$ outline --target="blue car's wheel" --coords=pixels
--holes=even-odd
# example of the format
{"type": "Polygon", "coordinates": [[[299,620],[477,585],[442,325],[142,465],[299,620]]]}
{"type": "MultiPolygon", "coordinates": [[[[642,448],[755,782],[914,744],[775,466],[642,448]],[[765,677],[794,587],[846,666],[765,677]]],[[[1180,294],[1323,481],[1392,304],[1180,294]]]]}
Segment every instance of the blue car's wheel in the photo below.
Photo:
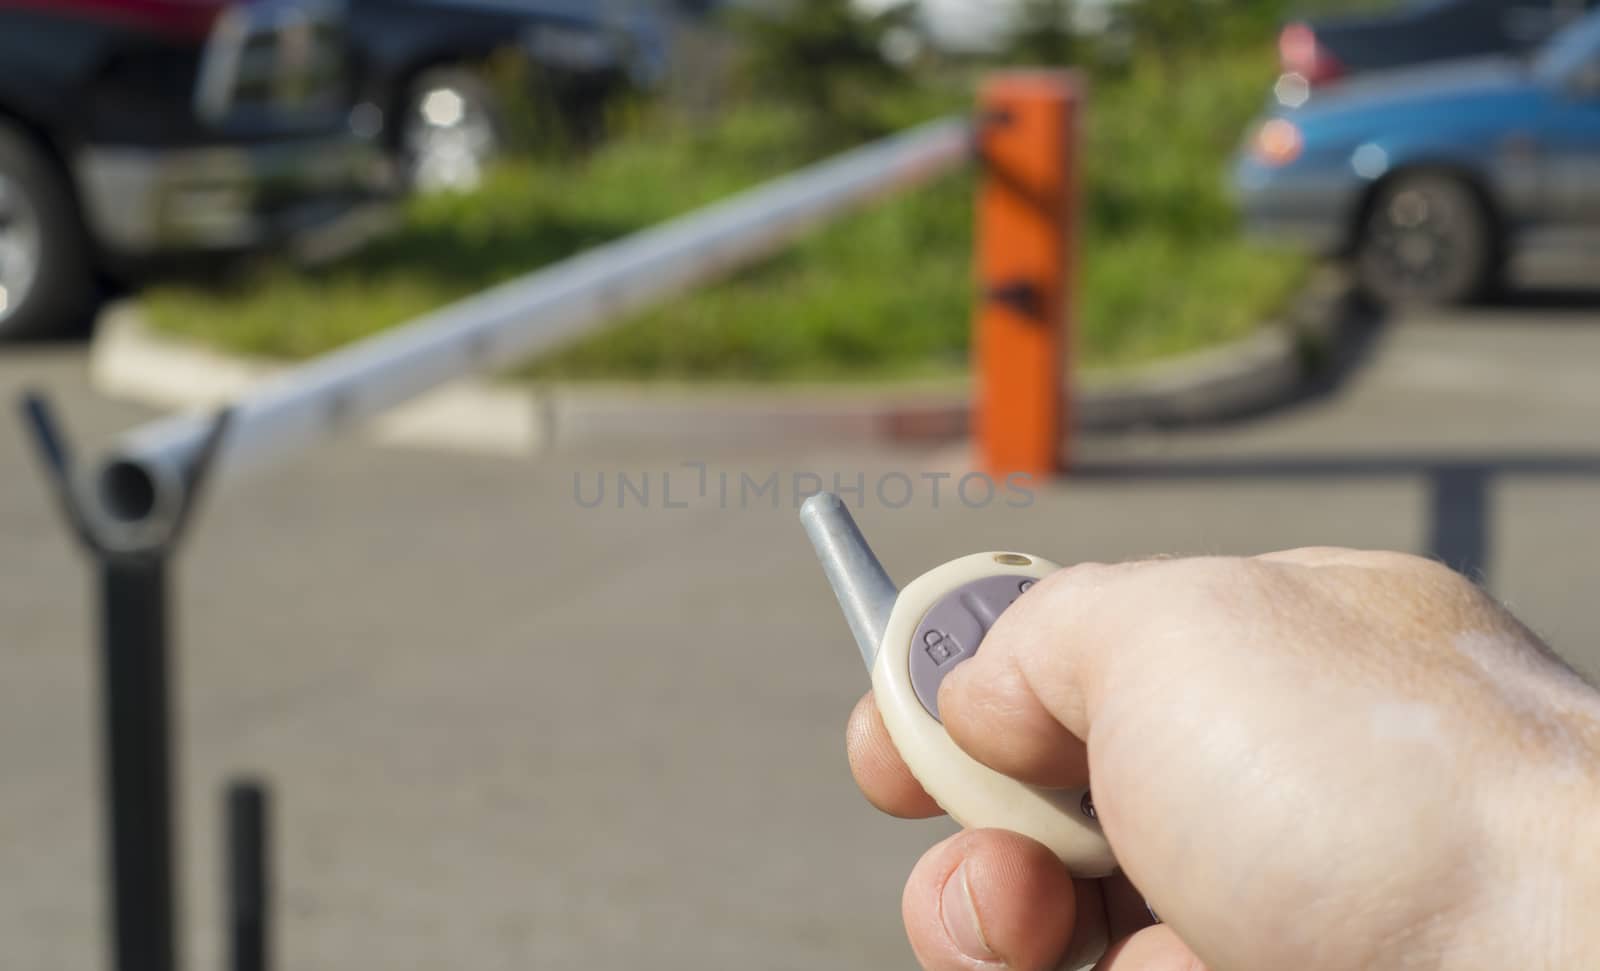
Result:
{"type": "Polygon", "coordinates": [[[1393,305],[1462,303],[1480,294],[1488,284],[1494,263],[1494,243],[1491,220],[1482,203],[1466,183],[1443,173],[1421,173],[1401,176],[1381,187],[1367,210],[1356,252],[1357,277],[1364,292],[1379,302],[1393,305]]]}

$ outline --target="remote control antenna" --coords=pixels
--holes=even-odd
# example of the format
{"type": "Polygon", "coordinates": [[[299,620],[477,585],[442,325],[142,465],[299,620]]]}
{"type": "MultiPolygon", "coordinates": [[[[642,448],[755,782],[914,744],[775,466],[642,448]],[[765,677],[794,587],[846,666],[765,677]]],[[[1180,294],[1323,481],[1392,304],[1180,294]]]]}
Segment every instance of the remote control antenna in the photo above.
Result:
{"type": "Polygon", "coordinates": [[[834,493],[824,492],[809,497],[802,506],[800,517],[869,670],[885,633],[898,591],[862,535],[844,503],[834,493]]]}

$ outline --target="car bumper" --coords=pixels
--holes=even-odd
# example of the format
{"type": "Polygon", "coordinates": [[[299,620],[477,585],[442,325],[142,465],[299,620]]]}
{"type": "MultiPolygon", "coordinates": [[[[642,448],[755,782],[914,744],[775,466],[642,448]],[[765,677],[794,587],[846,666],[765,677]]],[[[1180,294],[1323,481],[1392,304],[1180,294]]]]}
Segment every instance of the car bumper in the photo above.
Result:
{"type": "Polygon", "coordinates": [[[79,154],[76,169],[85,218],[93,235],[105,250],[122,256],[142,256],[177,251],[216,251],[243,250],[288,240],[338,219],[351,208],[383,191],[390,180],[383,157],[373,146],[342,135],[244,146],[222,146],[169,150],[95,146],[79,154]]]}
{"type": "Polygon", "coordinates": [[[1285,243],[1326,255],[1337,255],[1348,247],[1354,207],[1359,198],[1360,187],[1324,172],[1304,172],[1293,169],[1273,169],[1247,159],[1235,165],[1231,188],[1248,234],[1266,242],[1285,243]]]}

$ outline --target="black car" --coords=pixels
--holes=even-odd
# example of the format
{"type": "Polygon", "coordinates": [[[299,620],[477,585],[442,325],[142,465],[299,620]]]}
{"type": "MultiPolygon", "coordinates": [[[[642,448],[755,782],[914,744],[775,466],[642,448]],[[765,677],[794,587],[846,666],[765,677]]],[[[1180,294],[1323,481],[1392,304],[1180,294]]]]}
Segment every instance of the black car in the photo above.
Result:
{"type": "Polygon", "coordinates": [[[1297,76],[1315,87],[1350,75],[1432,61],[1496,54],[1518,54],[1532,50],[1562,27],[1578,19],[1600,0],[1415,0],[1378,13],[1303,19],[1285,25],[1278,40],[1283,74],[1297,76]]]}
{"type": "Polygon", "coordinates": [[[290,237],[336,220],[382,188],[384,159],[348,130],[351,97],[339,4],[324,0],[0,0],[0,340],[48,334],[82,317],[104,276],[130,277],[181,254],[236,252],[290,237]]]}
{"type": "Polygon", "coordinates": [[[491,65],[507,55],[517,61],[517,83],[541,88],[524,93],[554,107],[577,128],[590,127],[605,99],[622,88],[653,85],[665,71],[666,24],[647,8],[591,0],[347,0],[353,46],[361,75],[362,101],[354,119],[359,128],[381,139],[412,183],[423,187],[470,185],[479,178],[484,164],[502,148],[505,138],[505,86],[491,78],[491,65]]]}

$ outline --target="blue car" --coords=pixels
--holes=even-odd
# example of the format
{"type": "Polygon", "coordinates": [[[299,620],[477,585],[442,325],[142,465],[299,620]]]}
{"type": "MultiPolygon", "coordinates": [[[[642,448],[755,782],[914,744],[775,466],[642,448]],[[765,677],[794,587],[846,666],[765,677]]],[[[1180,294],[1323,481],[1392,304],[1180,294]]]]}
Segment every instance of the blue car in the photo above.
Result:
{"type": "Polygon", "coordinates": [[[1583,253],[1600,254],[1600,14],[1591,14],[1555,36],[1529,58],[1459,61],[1367,76],[1315,90],[1292,73],[1278,79],[1273,108],[1253,129],[1234,169],[1234,186],[1248,227],[1255,235],[1290,239],[1351,262],[1363,290],[1384,303],[1448,303],[1469,300],[1494,284],[1511,259],[1533,270],[1583,253]]]}

